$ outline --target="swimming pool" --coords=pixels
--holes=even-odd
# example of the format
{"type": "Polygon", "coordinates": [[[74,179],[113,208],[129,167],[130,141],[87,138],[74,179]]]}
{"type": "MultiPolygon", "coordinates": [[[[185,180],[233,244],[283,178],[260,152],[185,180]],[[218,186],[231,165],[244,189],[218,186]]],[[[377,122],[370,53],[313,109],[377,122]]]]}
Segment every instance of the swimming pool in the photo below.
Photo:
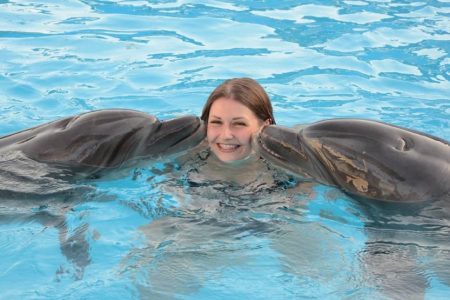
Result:
{"type": "MultiPolygon", "coordinates": [[[[268,91],[273,101],[277,123],[289,126],[335,117],[359,117],[375,119],[423,131],[450,140],[449,64],[450,2],[446,0],[417,2],[388,0],[342,1],[202,1],[193,0],[165,1],[0,1],[0,134],[5,134],[66,116],[96,109],[119,107],[142,110],[164,119],[187,114],[199,115],[207,95],[225,78],[247,76],[257,79],[268,91]]],[[[306,185],[302,193],[292,193],[288,186],[274,191],[243,192],[235,187],[214,186],[213,195],[209,186],[187,186],[183,179],[168,176],[167,165],[156,162],[135,170],[124,177],[84,182],[68,186],[40,179],[40,165],[7,165],[11,158],[2,157],[1,185],[10,195],[25,194],[21,199],[6,194],[0,203],[0,298],[9,299],[336,299],[443,299],[450,294],[450,211],[438,205],[380,206],[351,199],[338,190],[320,185],[306,185]],[[9,181],[12,168],[23,179],[18,183],[9,181]],[[25,195],[37,190],[39,197],[25,195]]]]}

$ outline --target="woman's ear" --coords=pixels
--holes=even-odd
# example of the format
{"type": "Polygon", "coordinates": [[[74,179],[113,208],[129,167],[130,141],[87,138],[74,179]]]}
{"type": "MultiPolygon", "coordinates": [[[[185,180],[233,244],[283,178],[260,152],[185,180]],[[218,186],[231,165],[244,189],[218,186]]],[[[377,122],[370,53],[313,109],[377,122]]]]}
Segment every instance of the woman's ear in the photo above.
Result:
{"type": "Polygon", "coordinates": [[[265,120],[263,125],[268,125],[272,124],[272,122],[270,118],[265,120]]]}

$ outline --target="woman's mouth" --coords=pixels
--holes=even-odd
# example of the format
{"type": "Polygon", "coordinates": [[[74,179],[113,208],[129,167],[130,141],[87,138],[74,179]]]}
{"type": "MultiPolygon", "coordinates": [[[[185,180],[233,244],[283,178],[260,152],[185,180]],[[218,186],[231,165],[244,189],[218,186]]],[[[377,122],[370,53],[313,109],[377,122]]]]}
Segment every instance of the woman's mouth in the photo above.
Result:
{"type": "Polygon", "coordinates": [[[233,152],[237,150],[241,145],[235,144],[228,144],[216,143],[217,147],[223,152],[233,152]]]}

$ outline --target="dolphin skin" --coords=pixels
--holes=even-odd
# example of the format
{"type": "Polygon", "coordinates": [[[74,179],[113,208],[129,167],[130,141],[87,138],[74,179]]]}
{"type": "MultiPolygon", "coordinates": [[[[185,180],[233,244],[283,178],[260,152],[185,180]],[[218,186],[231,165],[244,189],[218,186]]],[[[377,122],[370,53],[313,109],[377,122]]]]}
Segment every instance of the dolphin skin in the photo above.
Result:
{"type": "Polygon", "coordinates": [[[353,195],[379,200],[399,202],[416,202],[450,197],[450,146],[448,142],[442,139],[416,131],[403,128],[371,120],[353,119],[332,119],[318,122],[296,130],[274,125],[266,126],[259,135],[257,141],[263,158],[301,177],[315,179],[321,183],[336,186],[353,195]]]}
{"type": "MultiPolygon", "coordinates": [[[[100,110],[66,118],[8,135],[0,138],[0,224],[4,222],[24,222],[35,221],[46,227],[53,227],[58,230],[61,252],[73,266],[75,279],[82,279],[85,267],[91,263],[90,247],[86,233],[89,224],[82,224],[70,235],[65,214],[76,204],[88,198],[94,187],[81,184],[75,179],[84,178],[92,179],[110,172],[117,175],[119,169],[133,167],[143,159],[158,159],[187,151],[201,142],[205,136],[204,126],[198,117],[187,116],[161,122],[153,116],[138,111],[118,110],[100,110]]],[[[57,271],[57,277],[66,272],[62,269],[57,271]]]]}
{"type": "Polygon", "coordinates": [[[66,118],[8,135],[0,138],[0,154],[12,151],[20,151],[29,158],[36,161],[77,168],[82,167],[95,169],[120,167],[134,160],[142,158],[156,158],[169,155],[187,150],[201,142],[205,136],[205,130],[199,118],[194,116],[187,116],[165,121],[160,121],[155,117],[142,112],[132,110],[113,109],[94,111],[66,118]]]}

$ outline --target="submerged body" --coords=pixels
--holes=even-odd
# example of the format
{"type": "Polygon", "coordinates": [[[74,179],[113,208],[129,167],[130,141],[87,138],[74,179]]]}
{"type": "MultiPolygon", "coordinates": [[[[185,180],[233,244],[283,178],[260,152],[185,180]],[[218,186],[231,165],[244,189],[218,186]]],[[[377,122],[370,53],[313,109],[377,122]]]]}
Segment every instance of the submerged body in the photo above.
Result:
{"type": "MultiPolygon", "coordinates": [[[[164,285],[173,275],[172,268],[183,264],[185,272],[192,278],[204,264],[209,266],[211,262],[202,260],[203,255],[198,255],[186,262],[185,249],[192,253],[198,250],[198,244],[204,242],[204,230],[208,231],[206,245],[222,235],[229,236],[230,253],[235,253],[234,242],[247,238],[268,236],[271,249],[276,249],[286,261],[288,274],[303,276],[300,270],[308,263],[313,262],[323,245],[320,238],[334,239],[332,252],[337,253],[342,249],[337,242],[349,243],[345,234],[333,235],[334,230],[324,230],[319,222],[304,223],[304,216],[310,209],[307,205],[310,199],[315,199],[315,191],[310,185],[293,181],[287,185],[289,177],[259,158],[259,151],[265,159],[294,173],[327,184],[338,186],[348,192],[368,198],[401,202],[438,198],[449,192],[449,145],[445,141],[385,124],[362,120],[331,120],[313,124],[299,131],[276,126],[266,126],[259,135],[260,147],[255,147],[256,155],[252,154],[233,164],[225,163],[210,150],[195,154],[196,148],[185,156],[198,155],[198,160],[166,171],[174,175],[165,182],[160,177],[156,180],[141,179],[162,193],[161,199],[176,200],[182,208],[174,213],[164,202],[156,201],[156,211],[167,218],[159,218],[143,229],[149,235],[149,243],[138,263],[154,262],[154,256],[163,251],[173,251],[158,261],[167,268],[151,268],[150,277],[163,292],[174,287],[164,285]],[[298,243],[308,245],[299,255],[298,243]],[[317,238],[317,232],[325,233],[317,238]]],[[[21,220],[36,220],[44,225],[57,227],[61,251],[76,269],[76,277],[81,278],[91,259],[87,224],[81,224],[71,236],[66,225],[65,214],[76,202],[87,197],[74,193],[78,184],[63,184],[55,178],[48,178],[47,173],[60,171],[60,165],[73,169],[80,167],[96,170],[108,168],[116,169],[141,158],[157,158],[191,149],[205,139],[204,127],[197,117],[184,117],[163,122],[143,113],[125,110],[109,110],[94,112],[46,124],[4,137],[0,139],[0,175],[3,185],[12,178],[18,179],[4,188],[17,194],[24,191],[23,178],[30,178],[26,198],[35,191],[50,192],[61,191],[65,196],[56,195],[55,200],[62,208],[46,200],[49,208],[40,201],[30,204],[30,209],[22,209],[21,220]],[[28,164],[28,158],[37,163],[28,164]]],[[[376,276],[384,262],[397,269],[410,271],[415,265],[411,263],[406,267],[396,265],[397,257],[391,255],[380,262],[376,247],[369,248],[370,252],[364,259],[368,274],[376,276]]],[[[337,264],[328,274],[319,269],[316,277],[328,285],[331,272],[335,275],[341,265],[337,264]]],[[[9,212],[16,213],[15,202],[11,201],[11,210],[5,215],[6,221],[17,220],[9,212]]],[[[437,210],[435,205],[427,219],[433,219],[437,210]]],[[[144,212],[154,208],[153,204],[143,205],[144,212]]],[[[130,199],[129,204],[132,209],[140,208],[130,199]]],[[[159,199],[152,194],[147,201],[159,199]]],[[[323,259],[333,260],[333,256],[325,255],[323,259]]],[[[223,242],[214,249],[223,249],[223,242]]],[[[153,295],[156,290],[143,291],[153,295]]],[[[230,262],[236,262],[235,257],[231,256],[230,262]]],[[[421,285],[417,285],[419,291],[424,289],[421,285]]]]}
{"type": "Polygon", "coordinates": [[[298,175],[313,178],[323,183],[337,186],[354,195],[380,200],[400,202],[414,202],[439,199],[450,197],[450,146],[448,142],[435,137],[418,132],[371,120],[349,119],[335,119],[318,122],[305,127],[298,131],[277,126],[267,126],[260,135],[258,140],[262,156],[268,160],[298,175]]]}
{"type": "Polygon", "coordinates": [[[90,263],[90,247],[86,233],[88,225],[84,223],[72,231],[67,227],[66,213],[79,202],[88,199],[95,188],[76,180],[104,175],[105,171],[116,174],[119,169],[134,166],[143,159],[155,159],[182,152],[198,144],[205,136],[204,128],[198,117],[188,116],[166,121],[160,121],[153,116],[133,110],[100,110],[66,118],[8,135],[0,138],[0,222],[24,222],[35,221],[45,226],[57,229],[61,252],[73,266],[75,279],[80,279],[83,275],[85,267],[90,263]]]}

